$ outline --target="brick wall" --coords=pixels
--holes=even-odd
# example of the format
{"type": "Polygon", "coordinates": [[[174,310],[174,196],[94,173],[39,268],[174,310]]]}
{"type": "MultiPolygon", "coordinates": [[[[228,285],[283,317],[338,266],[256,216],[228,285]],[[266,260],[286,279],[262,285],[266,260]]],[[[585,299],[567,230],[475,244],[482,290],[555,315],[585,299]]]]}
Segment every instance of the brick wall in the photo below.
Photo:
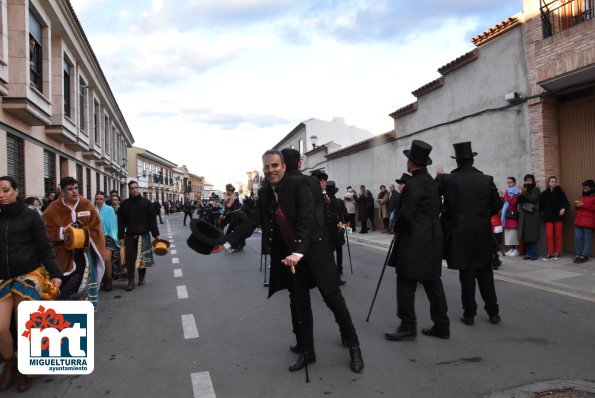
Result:
{"type": "MultiPolygon", "coordinates": [[[[595,20],[587,21],[545,39],[543,37],[538,0],[524,0],[524,7],[525,23],[524,27],[526,56],[528,73],[528,96],[540,95],[546,91],[537,83],[595,64],[595,20]]],[[[541,97],[529,101],[531,142],[532,168],[540,186],[545,186],[545,180],[549,175],[560,175],[560,162],[557,102],[554,97],[541,97]]]]}

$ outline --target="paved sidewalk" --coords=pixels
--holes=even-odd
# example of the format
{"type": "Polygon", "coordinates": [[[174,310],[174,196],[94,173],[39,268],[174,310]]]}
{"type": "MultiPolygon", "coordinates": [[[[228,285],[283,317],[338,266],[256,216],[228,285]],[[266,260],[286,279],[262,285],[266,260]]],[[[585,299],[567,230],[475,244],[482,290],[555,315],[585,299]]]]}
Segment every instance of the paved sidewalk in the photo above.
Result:
{"type": "MultiPolygon", "coordinates": [[[[557,260],[542,261],[541,258],[535,261],[522,260],[522,256],[514,257],[506,257],[499,254],[503,264],[495,273],[495,279],[520,284],[590,301],[595,303],[595,259],[590,259],[587,263],[579,264],[573,264],[574,255],[564,254],[557,260]]],[[[366,234],[354,233],[349,235],[349,240],[388,249],[393,236],[376,231],[370,231],[366,234]]]]}

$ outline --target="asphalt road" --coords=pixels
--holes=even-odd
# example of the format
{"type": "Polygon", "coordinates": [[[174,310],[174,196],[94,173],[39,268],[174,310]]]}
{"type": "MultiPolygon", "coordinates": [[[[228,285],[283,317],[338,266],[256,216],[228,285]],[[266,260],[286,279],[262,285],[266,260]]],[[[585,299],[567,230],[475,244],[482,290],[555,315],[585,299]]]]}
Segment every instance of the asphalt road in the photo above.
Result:
{"type": "MultiPolygon", "coordinates": [[[[95,371],[89,376],[42,376],[35,379],[29,394],[40,394],[44,397],[322,397],[479,397],[531,383],[556,380],[594,380],[595,349],[594,327],[595,309],[594,303],[508,282],[496,282],[503,322],[497,325],[489,324],[486,313],[480,310],[474,327],[461,324],[460,290],[457,273],[444,269],[443,278],[451,321],[451,340],[443,340],[420,335],[414,342],[388,342],[383,337],[383,332],[396,328],[395,275],[392,268],[387,269],[370,321],[365,320],[387,250],[353,243],[351,249],[354,273],[350,274],[346,248],[344,252],[347,285],[342,289],[359,335],[365,364],[365,371],[357,375],[349,371],[349,351],[341,347],[338,328],[317,291],[312,292],[317,362],[309,367],[311,381],[306,385],[304,372],[290,373],[286,368],[297,356],[288,350],[293,342],[287,292],[279,292],[267,301],[260,264],[260,237],[258,233],[248,240],[246,249],[241,253],[201,256],[189,249],[185,242],[190,230],[182,225],[182,216],[174,215],[161,228],[161,237],[166,238],[171,225],[172,253],[157,259],[157,265],[148,271],[146,285],[129,292],[124,291],[126,282],[114,283],[114,291],[100,294],[100,309],[96,314],[95,371]]],[[[418,329],[431,326],[428,301],[421,285],[416,298],[418,329]]],[[[11,389],[1,393],[4,397],[24,396],[11,389]]]]}

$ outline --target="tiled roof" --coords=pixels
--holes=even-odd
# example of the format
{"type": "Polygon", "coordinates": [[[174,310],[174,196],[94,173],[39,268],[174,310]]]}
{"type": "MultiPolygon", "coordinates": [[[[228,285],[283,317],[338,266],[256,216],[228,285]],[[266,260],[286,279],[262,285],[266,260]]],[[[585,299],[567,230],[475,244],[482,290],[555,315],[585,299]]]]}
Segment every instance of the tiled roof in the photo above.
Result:
{"type": "Polygon", "coordinates": [[[393,130],[373,137],[340,149],[325,156],[328,159],[333,159],[342,157],[350,154],[355,153],[367,148],[380,144],[387,142],[393,141],[396,137],[396,132],[393,130]]]}
{"type": "Polygon", "coordinates": [[[443,76],[475,60],[479,57],[479,53],[478,49],[475,49],[461,56],[450,62],[438,69],[438,72],[443,76]]]}
{"type": "Polygon", "coordinates": [[[441,77],[437,79],[411,92],[417,98],[433,90],[443,86],[444,84],[444,77],[441,77]]]}
{"type": "Polygon", "coordinates": [[[479,46],[484,44],[492,40],[506,32],[522,24],[522,22],[516,17],[510,17],[505,20],[497,24],[491,28],[476,36],[471,40],[475,46],[479,46]]]}
{"type": "Polygon", "coordinates": [[[396,119],[409,113],[415,112],[417,109],[417,101],[416,101],[396,110],[396,111],[388,115],[394,119],[396,119]]]}

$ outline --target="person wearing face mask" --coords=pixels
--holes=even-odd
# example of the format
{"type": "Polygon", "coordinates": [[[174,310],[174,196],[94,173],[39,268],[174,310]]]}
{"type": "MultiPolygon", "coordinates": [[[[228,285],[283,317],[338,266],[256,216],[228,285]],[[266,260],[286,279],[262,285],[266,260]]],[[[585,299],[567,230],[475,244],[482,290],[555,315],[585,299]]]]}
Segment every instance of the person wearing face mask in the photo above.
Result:
{"type": "Polygon", "coordinates": [[[356,202],[356,194],[352,187],[348,185],[347,190],[347,194],[345,195],[343,200],[346,208],[347,214],[347,220],[349,225],[352,229],[352,232],[355,232],[356,213],[357,209],[356,202]]]}
{"type": "Polygon", "coordinates": [[[540,237],[540,214],[539,207],[540,191],[535,182],[535,178],[531,173],[524,176],[524,186],[520,188],[519,192],[518,201],[520,205],[519,218],[519,228],[520,240],[524,241],[526,245],[526,254],[523,260],[538,260],[538,244],[540,237]]]}
{"type": "Polygon", "coordinates": [[[558,261],[562,248],[563,223],[565,216],[569,209],[569,203],[565,194],[559,186],[557,177],[551,176],[548,180],[548,188],[541,193],[539,205],[542,219],[545,224],[547,251],[547,255],[543,258],[544,262],[553,259],[558,261]]]}
{"type": "Polygon", "coordinates": [[[518,199],[519,189],[516,185],[516,177],[507,177],[507,189],[500,194],[503,201],[503,207],[501,213],[501,221],[504,228],[504,243],[509,249],[505,254],[505,256],[515,257],[519,254],[518,249],[519,241],[518,234],[519,218],[518,199]]]}
{"type": "Polygon", "coordinates": [[[580,198],[574,202],[576,212],[574,224],[575,249],[576,257],[573,262],[577,264],[587,262],[590,251],[593,232],[595,228],[595,182],[592,180],[585,180],[582,184],[582,194],[580,198]]]}

